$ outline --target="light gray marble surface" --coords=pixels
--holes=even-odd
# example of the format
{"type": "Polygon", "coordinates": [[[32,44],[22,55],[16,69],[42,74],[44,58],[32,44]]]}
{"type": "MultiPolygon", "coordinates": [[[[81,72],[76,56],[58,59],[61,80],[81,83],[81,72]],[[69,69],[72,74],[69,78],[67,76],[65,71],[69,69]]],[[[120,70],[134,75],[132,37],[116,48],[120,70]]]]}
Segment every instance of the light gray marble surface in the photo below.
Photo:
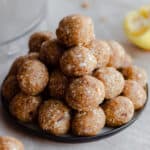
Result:
{"type": "MultiPolygon", "coordinates": [[[[128,52],[132,55],[135,60],[135,64],[144,67],[147,71],[149,76],[150,72],[150,52],[145,52],[141,51],[128,42],[123,32],[122,25],[125,14],[132,9],[140,7],[141,5],[148,4],[149,0],[93,0],[89,0],[90,8],[86,9],[81,8],[80,5],[83,1],[81,0],[48,0],[48,26],[51,31],[54,31],[57,26],[58,22],[63,16],[74,13],[82,13],[90,16],[93,18],[95,25],[95,32],[97,37],[103,39],[114,39],[120,41],[124,45],[128,52]],[[102,19],[105,18],[105,21],[102,19]]],[[[56,149],[65,150],[75,150],[79,149],[85,150],[89,149],[96,150],[98,149],[103,150],[150,150],[150,115],[149,117],[150,111],[150,104],[148,103],[147,107],[140,118],[131,126],[122,132],[112,137],[106,139],[91,143],[79,144],[70,144],[56,143],[48,140],[33,136],[19,130],[12,125],[3,115],[2,109],[0,104],[0,135],[6,135],[13,136],[21,140],[24,144],[26,150],[58,150],[56,149]]],[[[0,69],[1,74],[0,81],[2,81],[4,77],[6,70],[9,66],[4,65],[4,67],[0,69]]]]}

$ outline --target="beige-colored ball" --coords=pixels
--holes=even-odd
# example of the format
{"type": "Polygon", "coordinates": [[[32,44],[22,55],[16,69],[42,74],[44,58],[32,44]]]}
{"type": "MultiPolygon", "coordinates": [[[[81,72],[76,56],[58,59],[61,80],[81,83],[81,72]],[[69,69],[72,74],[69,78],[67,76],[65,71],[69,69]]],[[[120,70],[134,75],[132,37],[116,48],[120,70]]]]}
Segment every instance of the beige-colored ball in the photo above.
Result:
{"type": "Polygon", "coordinates": [[[65,72],[63,73],[69,76],[80,76],[84,75],[91,74],[94,69],[95,69],[97,65],[97,61],[95,57],[90,50],[84,47],[80,46],[77,46],[72,48],[67,51],[65,51],[60,60],[60,65],[62,72],[65,72]]]}
{"type": "Polygon", "coordinates": [[[73,118],[72,125],[72,130],[75,135],[82,136],[94,136],[98,134],[104,126],[105,124],[105,119],[106,119],[105,115],[103,111],[100,107],[97,107],[93,109],[93,110],[85,112],[81,111],[82,112],[77,112],[73,118]]]}
{"type": "Polygon", "coordinates": [[[28,45],[29,47],[29,53],[32,52],[40,52],[41,46],[43,43],[44,42],[48,40],[50,40],[54,38],[54,35],[50,32],[46,31],[42,31],[40,32],[36,32],[34,33],[30,36],[28,45]]]}
{"type": "Polygon", "coordinates": [[[66,94],[66,100],[69,106],[76,110],[81,111],[87,111],[92,109],[96,107],[103,102],[105,96],[105,92],[103,83],[95,78],[87,75],[73,80],[69,86],[67,91],[66,94]]]}
{"type": "Polygon", "coordinates": [[[18,93],[12,100],[9,105],[9,107],[11,114],[19,120],[23,122],[32,122],[35,118],[37,114],[37,112],[42,100],[41,99],[39,96],[29,96],[23,93],[18,93]]]}
{"type": "Polygon", "coordinates": [[[11,75],[7,77],[2,86],[2,94],[4,98],[8,101],[12,101],[11,100],[20,90],[17,79],[16,80],[16,76],[12,75],[11,75]]]}
{"type": "Polygon", "coordinates": [[[49,40],[43,43],[41,47],[40,53],[40,57],[41,61],[45,63],[46,65],[51,66],[55,66],[59,64],[59,60],[62,54],[64,49],[63,48],[61,44],[60,46],[60,43],[55,39],[53,40],[49,40]]]}
{"type": "Polygon", "coordinates": [[[145,86],[147,82],[147,74],[145,70],[139,67],[134,65],[130,65],[130,66],[124,68],[122,72],[126,79],[129,79],[137,81],[141,86],[145,86]]]}
{"type": "Polygon", "coordinates": [[[61,101],[53,99],[48,99],[50,100],[45,101],[41,106],[39,110],[39,124],[42,129],[49,133],[56,135],[62,135],[67,133],[70,127],[70,111],[68,107],[64,105],[61,101]]]}
{"type": "Polygon", "coordinates": [[[24,150],[24,146],[20,140],[19,142],[19,140],[12,137],[2,136],[4,137],[0,136],[0,150],[24,150]]]}
{"type": "Polygon", "coordinates": [[[77,14],[78,15],[72,15],[65,17],[61,20],[57,29],[56,32],[57,37],[60,42],[68,47],[79,45],[85,45],[89,43],[89,42],[95,38],[94,32],[94,28],[92,19],[89,17],[77,14]]]}
{"type": "Polygon", "coordinates": [[[93,75],[98,79],[102,81],[104,85],[105,89],[105,97],[106,99],[110,99],[115,97],[119,95],[123,90],[124,86],[124,82],[125,82],[123,77],[121,73],[114,68],[110,67],[103,67],[105,68],[98,69],[95,71],[93,75]]]}
{"type": "Polygon", "coordinates": [[[120,68],[122,65],[124,60],[125,54],[125,50],[124,49],[118,42],[114,41],[109,41],[108,43],[110,47],[111,51],[110,62],[109,60],[108,66],[116,68],[120,68]]]}
{"type": "Polygon", "coordinates": [[[20,87],[23,92],[29,95],[36,95],[43,91],[47,84],[48,84],[49,76],[48,71],[45,65],[39,61],[37,60],[26,60],[22,65],[19,70],[17,76],[18,82],[20,87]]]}
{"type": "Polygon", "coordinates": [[[49,91],[49,92],[52,97],[57,98],[63,99],[65,97],[65,93],[67,89],[69,82],[67,78],[63,73],[58,70],[54,70],[51,74],[50,72],[49,81],[48,87],[49,91]]]}
{"type": "Polygon", "coordinates": [[[106,117],[106,122],[107,126],[109,126],[113,127],[120,126],[124,124],[125,124],[131,120],[134,114],[134,108],[133,104],[129,98],[123,96],[119,96],[114,98],[110,100],[109,100],[104,103],[103,107],[106,117]]]}
{"type": "Polygon", "coordinates": [[[126,80],[125,82],[125,86],[123,91],[123,95],[125,95],[127,97],[133,102],[135,110],[141,109],[144,105],[146,103],[146,99],[147,97],[146,92],[141,85],[137,82],[133,80],[126,80]]]}
{"type": "Polygon", "coordinates": [[[98,40],[94,40],[90,42],[86,47],[90,49],[94,56],[96,57],[97,61],[97,68],[105,67],[109,62],[110,57],[111,53],[110,47],[106,41],[98,40]]]}

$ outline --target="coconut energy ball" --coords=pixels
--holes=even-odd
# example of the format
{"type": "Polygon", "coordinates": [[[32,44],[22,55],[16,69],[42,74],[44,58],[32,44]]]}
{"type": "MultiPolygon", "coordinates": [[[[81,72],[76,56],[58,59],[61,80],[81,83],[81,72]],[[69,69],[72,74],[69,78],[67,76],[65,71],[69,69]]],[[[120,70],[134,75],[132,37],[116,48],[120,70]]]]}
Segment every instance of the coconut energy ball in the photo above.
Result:
{"type": "Polygon", "coordinates": [[[110,99],[115,97],[119,95],[122,91],[124,87],[124,79],[121,73],[114,68],[110,67],[104,67],[106,68],[97,69],[94,73],[93,75],[98,79],[102,81],[104,85],[105,89],[105,97],[106,99],[110,99]]]}
{"type": "Polygon", "coordinates": [[[120,68],[122,65],[124,60],[125,52],[124,48],[117,42],[115,41],[109,41],[108,43],[110,47],[111,51],[110,62],[109,60],[108,66],[116,68],[120,68]]]}
{"type": "Polygon", "coordinates": [[[78,15],[72,15],[65,17],[61,20],[57,29],[56,32],[57,37],[60,42],[65,45],[69,47],[79,45],[85,45],[89,43],[89,42],[95,38],[94,32],[94,28],[93,23],[91,18],[89,17],[77,14],[78,15]]]}
{"type": "Polygon", "coordinates": [[[40,61],[36,60],[26,60],[22,65],[19,70],[17,76],[17,77],[19,84],[20,87],[23,92],[29,95],[36,95],[43,91],[47,84],[49,79],[49,77],[47,69],[44,64],[43,65],[40,61]]]}
{"type": "Polygon", "coordinates": [[[69,76],[80,76],[88,74],[91,74],[94,69],[95,69],[97,65],[97,61],[95,57],[90,50],[84,47],[80,46],[77,46],[72,48],[67,51],[65,51],[60,60],[60,65],[61,69],[64,73],[65,74],[69,76]]]}
{"type": "Polygon", "coordinates": [[[105,124],[105,119],[106,119],[105,115],[103,111],[100,107],[97,107],[93,109],[93,110],[85,112],[81,111],[82,112],[77,112],[74,117],[72,123],[72,130],[75,135],[82,136],[93,136],[98,134],[104,126],[105,124]]]}
{"type": "Polygon", "coordinates": [[[106,122],[107,126],[109,126],[113,127],[120,126],[124,124],[125,124],[131,120],[134,114],[134,108],[133,104],[129,98],[123,96],[119,96],[114,98],[110,100],[109,100],[104,103],[103,107],[106,117],[106,122]]]}
{"type": "Polygon", "coordinates": [[[125,79],[129,79],[137,81],[141,86],[145,86],[147,82],[147,74],[145,70],[139,67],[134,65],[130,65],[130,66],[124,68],[122,72],[123,72],[123,75],[127,78],[125,79]]]}
{"type": "Polygon", "coordinates": [[[86,76],[81,77],[73,80],[71,84],[70,84],[66,93],[66,100],[69,106],[76,110],[81,111],[87,111],[93,109],[93,108],[98,106],[99,104],[103,102],[105,96],[105,92],[103,83],[95,78],[91,76],[86,75],[86,76]]]}
{"type": "Polygon", "coordinates": [[[54,40],[49,40],[43,43],[41,47],[40,54],[40,58],[42,61],[43,62],[47,65],[51,66],[55,66],[59,64],[59,59],[61,56],[63,51],[63,47],[58,42],[55,38],[54,40]]]}
{"type": "Polygon", "coordinates": [[[4,98],[8,101],[9,101],[20,91],[17,79],[16,80],[16,76],[11,75],[9,76],[8,76],[6,80],[4,82],[2,86],[2,94],[4,98]]]}
{"type": "Polygon", "coordinates": [[[100,40],[94,40],[90,42],[86,47],[90,49],[94,56],[96,57],[97,61],[97,66],[98,68],[105,67],[109,62],[110,57],[111,53],[110,47],[107,42],[100,40]]]}
{"type": "Polygon", "coordinates": [[[144,105],[146,102],[146,97],[147,99],[146,93],[145,91],[139,83],[133,80],[126,80],[125,82],[125,86],[123,91],[123,95],[125,95],[127,97],[133,102],[135,110],[141,109],[144,105]]]}
{"type": "Polygon", "coordinates": [[[58,70],[56,70],[52,72],[49,77],[49,84],[48,86],[50,95],[53,97],[58,98],[64,98],[66,89],[67,89],[69,82],[68,84],[68,80],[66,76],[58,70]]]}
{"type": "Polygon", "coordinates": [[[52,99],[49,100],[44,102],[41,106],[39,112],[39,124],[42,129],[52,134],[57,135],[62,135],[67,133],[70,127],[70,111],[68,107],[64,105],[61,101],[52,99]]]}
{"type": "Polygon", "coordinates": [[[35,118],[37,114],[37,112],[42,100],[41,99],[39,96],[29,96],[23,93],[18,93],[12,100],[10,103],[9,107],[11,114],[19,120],[23,122],[32,122],[35,118]]]}
{"type": "Polygon", "coordinates": [[[47,31],[43,32],[45,31],[41,32],[36,32],[32,34],[29,40],[29,44],[28,42],[29,48],[29,52],[40,52],[41,46],[43,43],[44,42],[48,40],[49,40],[53,39],[54,35],[50,32],[47,31]]]}
{"type": "Polygon", "coordinates": [[[17,75],[19,68],[21,67],[25,60],[30,59],[39,59],[39,53],[33,52],[31,53],[30,53],[27,55],[18,57],[18,59],[17,57],[15,61],[14,61],[8,74],[11,75],[17,75]]]}
{"type": "Polygon", "coordinates": [[[4,137],[0,136],[0,150],[24,150],[24,147],[22,143],[18,140],[14,138],[10,137],[2,136],[4,137]]]}

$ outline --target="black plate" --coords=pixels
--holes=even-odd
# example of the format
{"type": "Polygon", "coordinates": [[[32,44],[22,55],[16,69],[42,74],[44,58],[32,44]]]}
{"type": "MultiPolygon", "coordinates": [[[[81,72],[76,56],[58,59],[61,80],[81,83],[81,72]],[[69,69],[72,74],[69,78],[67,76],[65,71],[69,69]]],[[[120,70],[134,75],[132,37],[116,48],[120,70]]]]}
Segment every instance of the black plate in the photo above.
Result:
{"type": "Polygon", "coordinates": [[[2,104],[5,111],[10,120],[11,121],[20,127],[23,131],[28,132],[31,134],[32,134],[46,138],[50,139],[51,140],[59,142],[72,143],[77,143],[90,142],[102,139],[108,137],[109,137],[123,130],[135,122],[141,114],[145,108],[146,105],[148,100],[148,84],[146,87],[147,96],[147,100],[142,110],[136,111],[134,116],[133,119],[126,124],[116,128],[110,128],[104,127],[104,129],[102,129],[101,133],[97,134],[99,135],[88,137],[79,137],[71,135],[59,136],[52,135],[47,133],[43,131],[37,126],[33,124],[23,123],[17,120],[10,114],[8,106],[8,103],[5,101],[3,96],[1,96],[2,104]]]}

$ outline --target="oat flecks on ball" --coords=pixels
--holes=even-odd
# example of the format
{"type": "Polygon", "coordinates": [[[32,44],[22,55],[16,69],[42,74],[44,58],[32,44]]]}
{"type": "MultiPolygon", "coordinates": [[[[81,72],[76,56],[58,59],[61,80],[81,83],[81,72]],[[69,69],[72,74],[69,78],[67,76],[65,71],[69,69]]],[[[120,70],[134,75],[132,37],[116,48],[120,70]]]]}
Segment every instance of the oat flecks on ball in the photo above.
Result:
{"type": "Polygon", "coordinates": [[[109,62],[110,57],[111,53],[111,51],[110,47],[106,41],[98,40],[94,40],[90,42],[86,47],[90,49],[94,56],[96,57],[97,61],[97,66],[98,68],[103,67],[105,67],[109,62]]]}
{"type": "Polygon", "coordinates": [[[33,60],[31,59],[39,59],[39,53],[35,52],[33,52],[26,55],[22,56],[21,56],[17,58],[16,59],[11,66],[10,70],[8,74],[9,75],[17,75],[19,68],[21,67],[25,60],[29,59],[33,60]]]}
{"type": "Polygon", "coordinates": [[[91,76],[86,75],[86,76],[81,77],[73,80],[71,84],[70,84],[66,93],[66,100],[70,107],[72,107],[74,109],[81,111],[86,111],[98,106],[99,104],[103,102],[105,96],[105,92],[103,83],[95,78],[91,76]]]}
{"type": "Polygon", "coordinates": [[[59,60],[64,50],[62,46],[58,41],[59,40],[53,39],[55,40],[49,40],[43,43],[41,47],[40,53],[40,57],[41,61],[45,63],[46,65],[51,66],[55,66],[59,64],[59,60]]]}
{"type": "Polygon", "coordinates": [[[85,45],[89,43],[89,42],[95,38],[94,31],[94,26],[91,18],[89,17],[77,14],[78,15],[72,15],[65,17],[61,20],[57,29],[56,32],[57,37],[61,43],[69,47],[79,45],[85,45]]]}
{"type": "Polygon", "coordinates": [[[46,67],[44,64],[37,60],[26,60],[22,65],[19,70],[17,76],[17,80],[18,78],[19,85],[22,91],[29,95],[36,95],[43,91],[47,84],[49,79],[49,75],[46,67]]]}
{"type": "Polygon", "coordinates": [[[141,86],[145,86],[147,82],[147,74],[145,70],[137,66],[133,65],[130,66],[126,67],[125,67],[122,72],[123,74],[126,78],[127,79],[129,79],[137,81],[141,86]]]}
{"type": "Polygon", "coordinates": [[[24,150],[24,146],[20,140],[19,142],[19,140],[12,137],[4,136],[0,136],[0,150],[24,150]]]}
{"type": "Polygon", "coordinates": [[[11,75],[7,77],[2,86],[2,94],[4,98],[8,101],[12,101],[11,100],[20,90],[17,79],[16,80],[16,76],[12,75],[11,75]]]}
{"type": "Polygon", "coordinates": [[[64,73],[65,74],[69,76],[80,76],[88,74],[91,74],[94,69],[95,69],[97,65],[97,61],[95,57],[90,50],[84,47],[80,46],[75,46],[77,47],[74,47],[65,52],[64,53],[61,58],[60,61],[60,65],[61,69],[64,73]]]}
{"type": "Polygon", "coordinates": [[[133,104],[129,98],[123,96],[119,96],[114,98],[110,100],[109,100],[104,103],[103,107],[106,117],[106,122],[107,126],[116,127],[116,126],[120,126],[130,121],[132,118],[134,114],[134,108],[133,104]]]}
{"type": "Polygon", "coordinates": [[[125,95],[127,97],[133,102],[135,110],[141,109],[144,105],[146,102],[146,97],[147,99],[146,92],[141,85],[137,82],[133,80],[126,80],[125,82],[125,86],[123,91],[123,95],[125,95]]]}
{"type": "Polygon", "coordinates": [[[72,123],[72,130],[75,135],[82,136],[93,136],[98,134],[104,126],[105,124],[105,119],[106,119],[105,115],[103,111],[100,107],[97,107],[92,110],[90,111],[85,111],[77,112],[74,117],[72,123]]]}
{"type": "Polygon", "coordinates": [[[38,109],[40,105],[42,100],[41,99],[39,96],[29,96],[23,93],[18,93],[12,100],[9,105],[10,112],[11,112],[13,116],[17,118],[19,120],[23,122],[32,122],[36,117],[38,110],[38,109]]]}
{"type": "Polygon", "coordinates": [[[125,52],[124,48],[117,42],[115,41],[109,41],[108,43],[110,47],[111,51],[110,62],[109,60],[108,66],[116,68],[120,68],[122,65],[124,60],[125,52]]]}
{"type": "Polygon", "coordinates": [[[66,76],[58,70],[53,71],[51,74],[50,72],[49,81],[48,87],[50,95],[55,98],[59,98],[63,99],[65,95],[65,93],[67,89],[69,82],[66,76]]]}
{"type": "Polygon", "coordinates": [[[98,69],[95,71],[93,75],[98,79],[102,81],[105,87],[105,98],[108,99],[113,98],[119,95],[122,91],[124,87],[124,82],[125,82],[123,77],[121,73],[114,68],[110,67],[103,67],[105,68],[98,69]]]}
{"type": "Polygon", "coordinates": [[[56,135],[62,135],[67,133],[70,127],[70,111],[68,107],[64,105],[61,101],[53,99],[48,99],[50,100],[45,101],[41,106],[39,110],[39,114],[38,121],[39,119],[39,124],[41,128],[49,133],[56,135]]]}
{"type": "Polygon", "coordinates": [[[28,46],[29,44],[29,53],[32,52],[40,52],[41,46],[43,43],[44,42],[48,40],[50,40],[54,38],[54,37],[53,33],[46,31],[41,32],[43,31],[39,32],[36,32],[31,35],[29,41],[28,46]]]}

